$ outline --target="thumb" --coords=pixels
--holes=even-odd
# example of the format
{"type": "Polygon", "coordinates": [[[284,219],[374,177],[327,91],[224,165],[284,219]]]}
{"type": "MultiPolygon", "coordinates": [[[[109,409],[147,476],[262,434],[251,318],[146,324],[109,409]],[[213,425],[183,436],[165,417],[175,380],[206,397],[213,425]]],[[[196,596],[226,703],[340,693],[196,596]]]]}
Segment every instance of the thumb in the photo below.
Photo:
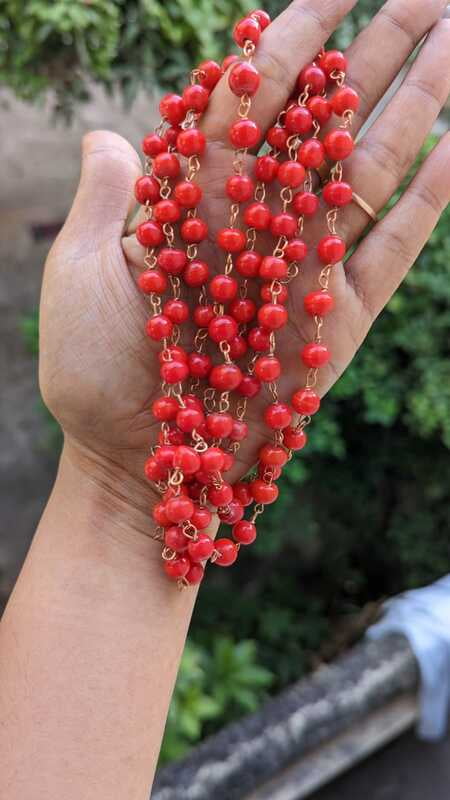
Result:
{"type": "Polygon", "coordinates": [[[134,183],[142,172],[140,160],[132,145],[119,135],[109,131],[97,130],[85,135],[82,142],[82,160],[79,186],[63,232],[66,237],[75,243],[81,239],[97,246],[106,240],[119,239],[124,231],[126,220],[136,202],[134,196],[134,183]]]}

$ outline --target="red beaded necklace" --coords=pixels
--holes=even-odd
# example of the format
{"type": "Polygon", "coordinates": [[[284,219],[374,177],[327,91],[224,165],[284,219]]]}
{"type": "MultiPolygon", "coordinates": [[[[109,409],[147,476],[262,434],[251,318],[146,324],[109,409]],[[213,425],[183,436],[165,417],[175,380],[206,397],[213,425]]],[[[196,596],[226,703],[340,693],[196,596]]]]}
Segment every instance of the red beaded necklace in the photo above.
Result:
{"type": "Polygon", "coordinates": [[[319,369],[331,359],[329,350],[322,340],[323,320],[335,304],[328,288],[332,267],[343,259],[347,247],[335,230],[338,210],[352,201],[352,188],[343,179],[342,161],[351,154],[354,144],[348,129],[360,102],[357,93],[345,84],[346,58],[338,51],[323,51],[299,73],[297,97],[290,100],[267,135],[268,152],[256,159],[253,177],[245,173],[247,152],[261,145],[261,129],[248,115],[261,78],[252,60],[263,30],[271,23],[267,13],[258,9],[235,25],[234,38],[243,56],[229,55],[221,66],[208,60],[191,72],[191,80],[181,96],[169,93],[160,102],[162,121],[157,130],[144,138],[145,174],[136,182],[135,197],[144,206],[145,220],[137,227],[136,238],[145,248],[145,270],[138,279],[139,288],[149,297],[152,313],[146,328],[148,336],[162,345],[159,357],[162,392],[152,405],[152,413],[161,426],[159,439],[145,465],[146,478],[155,483],[163,497],[153,510],[165,573],[181,586],[200,583],[206,560],[225,567],[235,562],[240,546],[252,544],[256,537],[255,519],[279,496],[276,482],[293,452],[306,446],[305,429],[321,404],[316,388],[319,369]],[[200,244],[208,237],[208,224],[197,214],[203,191],[196,182],[207,140],[197,124],[219,79],[226,71],[231,91],[240,99],[236,120],[229,129],[229,139],[234,148],[233,171],[224,188],[230,203],[229,224],[217,233],[217,246],[225,254],[224,271],[211,277],[208,264],[198,256],[200,244]],[[288,285],[297,275],[308,250],[301,236],[306,220],[318,213],[319,199],[313,190],[313,171],[321,169],[327,159],[335,162],[323,191],[323,199],[330,208],[326,216],[328,232],[317,244],[317,256],[321,266],[317,289],[304,297],[304,309],[315,321],[315,338],[301,350],[301,359],[308,368],[306,383],[293,394],[290,405],[279,400],[277,382],[283,368],[276,354],[276,332],[287,324],[288,285]],[[226,479],[241,442],[248,436],[247,405],[260,391],[263,383],[268,387],[272,401],[264,410],[264,421],[273,434],[273,442],[260,447],[256,474],[232,486],[226,479]],[[205,532],[212,520],[211,507],[231,530],[231,536],[214,540],[205,532]],[[189,351],[180,346],[181,326],[191,318],[197,329],[189,351]],[[281,211],[274,214],[265,200],[268,185],[278,182],[281,211]],[[263,231],[273,236],[272,253],[264,256],[257,249],[258,232],[263,231]],[[335,113],[342,123],[320,140],[320,130],[335,113]],[[261,280],[259,305],[248,296],[249,280],[261,280]],[[193,311],[181,294],[183,286],[199,295],[193,311]],[[180,155],[186,159],[185,177],[181,175],[180,155]],[[254,503],[251,516],[244,520],[244,509],[254,503]],[[237,397],[234,414],[230,413],[232,394],[237,397]],[[208,342],[214,356],[204,352],[208,342]],[[176,237],[186,246],[175,247],[176,237]]]}

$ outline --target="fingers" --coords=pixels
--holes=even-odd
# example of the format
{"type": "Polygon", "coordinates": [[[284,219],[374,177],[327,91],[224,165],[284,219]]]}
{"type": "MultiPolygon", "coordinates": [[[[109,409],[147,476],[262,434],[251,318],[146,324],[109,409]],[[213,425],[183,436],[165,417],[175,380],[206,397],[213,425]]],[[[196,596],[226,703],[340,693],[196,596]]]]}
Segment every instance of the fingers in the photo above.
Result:
{"type": "Polygon", "coordinates": [[[112,132],[99,130],[89,133],[84,137],[82,147],[82,163],[79,187],[64,228],[64,234],[68,243],[72,239],[75,247],[81,231],[83,241],[90,241],[93,246],[105,239],[122,235],[126,219],[135,202],[133,189],[136,178],[142,173],[142,168],[137,154],[131,145],[119,135],[112,132]]]}
{"type": "Polygon", "coordinates": [[[447,133],[430,154],[408,189],[390,213],[376,226],[359,247],[354,255],[347,263],[347,273],[349,281],[362,301],[364,306],[372,320],[377,316],[400,284],[427,242],[443,211],[450,201],[450,133],[447,133]]]}
{"type": "MultiPolygon", "coordinates": [[[[345,15],[353,8],[358,0],[293,0],[285,11],[276,18],[267,28],[262,35],[253,62],[261,74],[261,85],[252,105],[251,116],[265,131],[272,124],[292,92],[298,75],[302,67],[315,56],[345,15]]],[[[231,147],[228,137],[229,127],[236,118],[238,100],[232,93],[228,85],[228,75],[224,75],[212,94],[209,108],[202,125],[205,134],[209,140],[219,142],[226,147],[231,147]]]]}
{"type": "Polygon", "coordinates": [[[421,0],[389,0],[349,47],[346,53],[348,60],[348,69],[346,82],[360,94],[361,105],[354,119],[353,129],[356,133],[361,127],[391,84],[410,55],[422,38],[441,17],[448,0],[429,0],[425,3],[421,0]]]}
{"type": "MultiPolygon", "coordinates": [[[[379,118],[359,143],[344,170],[345,175],[359,195],[377,211],[383,208],[409,171],[450,92],[450,20],[446,19],[439,22],[432,31],[425,46],[401,87],[379,118]]],[[[353,203],[343,212],[341,229],[350,241],[355,241],[368,225],[368,215],[353,203]]]]}

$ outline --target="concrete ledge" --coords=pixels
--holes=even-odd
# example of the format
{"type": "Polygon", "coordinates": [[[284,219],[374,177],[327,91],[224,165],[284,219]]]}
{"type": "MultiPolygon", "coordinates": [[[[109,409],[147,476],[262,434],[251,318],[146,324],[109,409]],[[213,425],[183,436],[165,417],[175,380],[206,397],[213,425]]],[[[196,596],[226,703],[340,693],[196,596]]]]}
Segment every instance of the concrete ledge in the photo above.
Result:
{"type": "Polygon", "coordinates": [[[160,771],[154,784],[152,800],[292,800],[304,797],[409,727],[416,717],[415,692],[417,681],[417,666],[410,647],[404,638],[395,636],[376,642],[363,642],[332,664],[321,668],[264,705],[260,711],[225,728],[195,749],[189,757],[160,771]]]}

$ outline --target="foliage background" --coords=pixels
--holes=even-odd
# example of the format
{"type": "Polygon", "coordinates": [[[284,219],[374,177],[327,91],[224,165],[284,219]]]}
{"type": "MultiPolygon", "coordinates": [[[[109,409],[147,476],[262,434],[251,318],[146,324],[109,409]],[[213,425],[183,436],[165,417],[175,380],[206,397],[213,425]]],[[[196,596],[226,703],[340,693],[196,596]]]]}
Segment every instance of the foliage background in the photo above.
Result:
{"type": "MultiPolygon", "coordinates": [[[[163,761],[181,756],[191,744],[236,716],[256,708],[268,690],[277,692],[324,658],[329,658],[358,635],[382,597],[431,581],[448,571],[450,508],[450,212],[449,208],[424,253],[374,328],[361,352],[328,397],[312,426],[309,446],[290,466],[282,480],[280,501],[262,516],[257,544],[244,553],[233,570],[210,570],[202,588],[171,709],[162,754],[163,761]]],[[[140,86],[151,88],[157,80],[162,87],[178,85],[191,66],[205,57],[222,58],[228,48],[230,23],[253,5],[252,0],[56,0],[0,1],[0,80],[24,98],[39,102],[51,93],[56,110],[69,117],[74,103],[88,98],[91,85],[97,81],[111,91],[119,89],[129,103],[140,86]]],[[[381,5],[381,0],[361,0],[333,40],[344,48],[381,5]]],[[[24,333],[32,348],[37,346],[37,316],[24,321],[24,333]]],[[[266,5],[271,14],[279,12],[286,4],[273,0],[266,5]]]]}

